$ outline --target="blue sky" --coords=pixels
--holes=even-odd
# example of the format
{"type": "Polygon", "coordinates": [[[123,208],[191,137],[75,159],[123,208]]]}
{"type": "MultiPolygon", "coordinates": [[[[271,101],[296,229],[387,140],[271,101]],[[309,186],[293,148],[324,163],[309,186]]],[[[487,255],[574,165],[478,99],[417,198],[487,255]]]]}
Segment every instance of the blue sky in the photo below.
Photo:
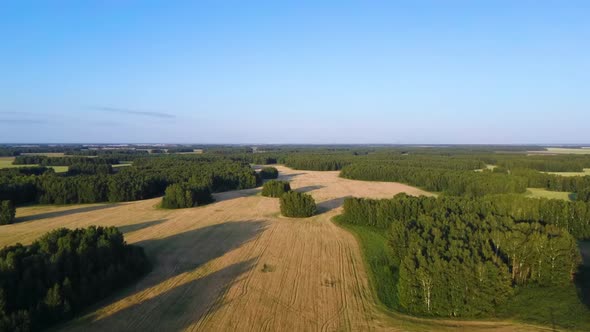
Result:
{"type": "Polygon", "coordinates": [[[590,143],[590,1],[312,1],[308,2],[192,1],[112,1],[0,1],[0,142],[156,142],[179,143],[507,143],[590,143]]]}

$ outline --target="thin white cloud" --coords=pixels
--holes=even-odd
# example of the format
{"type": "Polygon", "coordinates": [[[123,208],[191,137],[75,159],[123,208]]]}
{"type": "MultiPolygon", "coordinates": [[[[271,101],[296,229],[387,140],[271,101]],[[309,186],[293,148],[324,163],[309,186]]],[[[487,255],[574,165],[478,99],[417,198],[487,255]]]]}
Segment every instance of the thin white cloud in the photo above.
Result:
{"type": "Polygon", "coordinates": [[[109,112],[114,113],[134,115],[161,118],[175,118],[176,116],[172,114],[160,112],[147,111],[130,109],[113,107],[97,106],[92,106],[87,108],[97,111],[109,112]]]}

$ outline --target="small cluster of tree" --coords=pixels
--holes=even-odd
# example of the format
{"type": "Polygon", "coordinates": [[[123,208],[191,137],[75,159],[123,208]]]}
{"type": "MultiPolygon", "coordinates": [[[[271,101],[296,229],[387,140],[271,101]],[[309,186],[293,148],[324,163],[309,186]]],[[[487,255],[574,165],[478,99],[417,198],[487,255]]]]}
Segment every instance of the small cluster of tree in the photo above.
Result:
{"type": "Polygon", "coordinates": [[[527,219],[521,222],[515,216],[522,212],[508,207],[506,202],[515,196],[505,198],[498,201],[492,198],[488,200],[453,197],[430,198],[424,197],[412,197],[401,194],[390,200],[374,200],[350,198],[345,200],[343,221],[351,223],[386,228],[388,233],[392,260],[391,269],[397,271],[394,282],[400,308],[409,313],[438,316],[469,317],[494,314],[501,305],[510,299],[516,286],[535,287],[572,287],[574,273],[580,261],[580,257],[575,238],[565,229],[532,217],[533,213],[529,211],[518,217],[527,219]],[[514,216],[508,215],[508,209],[514,216]]]}
{"type": "Polygon", "coordinates": [[[527,187],[526,179],[506,174],[499,174],[488,172],[461,171],[438,168],[408,167],[386,162],[364,162],[349,165],[343,168],[340,174],[341,177],[358,180],[402,182],[436,192],[442,192],[449,195],[459,195],[473,197],[480,197],[489,194],[512,193],[524,193],[527,187]]]}
{"type": "Polygon", "coordinates": [[[277,169],[274,167],[263,167],[260,171],[259,173],[261,178],[264,179],[274,179],[278,178],[279,173],[277,169]]]}
{"type": "Polygon", "coordinates": [[[262,190],[262,196],[271,197],[280,197],[285,193],[286,193],[292,190],[291,189],[289,182],[285,181],[273,180],[271,180],[264,183],[262,190]]]}
{"type": "Polygon", "coordinates": [[[280,198],[280,206],[281,214],[287,217],[300,218],[304,218],[313,216],[316,212],[316,206],[315,201],[311,195],[294,191],[290,191],[283,194],[280,198]]]}
{"type": "Polygon", "coordinates": [[[79,313],[87,307],[110,294],[115,290],[127,285],[149,271],[150,265],[142,248],[126,244],[121,232],[114,227],[105,228],[92,226],[86,229],[78,229],[74,230],[60,229],[50,232],[28,246],[18,244],[0,249],[0,331],[18,331],[41,330],[79,313]]]}
{"type": "Polygon", "coordinates": [[[179,183],[170,185],[166,188],[164,198],[163,196],[161,207],[170,209],[187,208],[204,205],[212,202],[213,198],[208,187],[202,186],[191,186],[187,184],[177,184],[179,183]]]}
{"type": "Polygon", "coordinates": [[[16,211],[13,203],[9,200],[2,200],[4,201],[0,201],[0,225],[12,224],[14,222],[15,216],[16,211]]]}

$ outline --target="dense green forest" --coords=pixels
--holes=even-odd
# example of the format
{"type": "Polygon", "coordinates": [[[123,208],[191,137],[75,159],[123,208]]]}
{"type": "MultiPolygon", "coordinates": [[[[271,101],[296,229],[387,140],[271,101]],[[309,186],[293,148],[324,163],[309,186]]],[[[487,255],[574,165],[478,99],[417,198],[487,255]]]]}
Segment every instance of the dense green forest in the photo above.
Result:
{"type": "Polygon", "coordinates": [[[271,197],[281,197],[285,193],[291,191],[290,183],[286,181],[271,180],[264,183],[261,194],[262,196],[271,197]]]}
{"type": "MultiPolygon", "coordinates": [[[[476,199],[464,197],[413,197],[401,194],[392,199],[378,200],[351,198],[345,200],[341,222],[362,228],[360,232],[380,234],[385,237],[380,249],[372,249],[387,270],[388,278],[376,277],[376,282],[390,285],[376,285],[384,302],[395,309],[414,314],[453,317],[504,317],[507,313],[502,309],[521,294],[538,294],[537,289],[549,292],[553,289],[564,289],[572,295],[568,300],[583,314],[585,309],[576,296],[574,279],[579,272],[580,256],[576,239],[590,239],[590,205],[586,203],[524,198],[517,195],[495,195],[476,199]]],[[[375,241],[365,234],[365,241],[375,241]]],[[[383,274],[373,265],[376,274],[383,274]]]]}
{"type": "Polygon", "coordinates": [[[150,267],[142,248],[126,244],[121,232],[113,227],[92,227],[77,230],[60,229],[50,232],[28,246],[18,244],[0,249],[0,331],[34,331],[46,328],[60,321],[74,316],[90,305],[110,294],[115,290],[127,285],[149,271],[150,267]]]}
{"type": "Polygon", "coordinates": [[[512,194],[514,195],[491,195],[483,198],[473,199],[454,197],[442,197],[438,199],[431,197],[423,197],[417,198],[401,195],[392,200],[376,200],[357,198],[349,198],[345,200],[344,205],[346,219],[349,223],[366,225],[384,229],[389,227],[394,220],[404,219],[405,220],[422,214],[425,207],[434,206],[438,204],[455,205],[455,210],[460,214],[474,213],[480,215],[494,214],[494,216],[511,218],[518,222],[536,222],[546,225],[552,225],[557,226],[567,231],[580,240],[590,240],[590,204],[578,201],[574,202],[540,198],[534,199],[512,194]]]}
{"type": "Polygon", "coordinates": [[[38,168],[39,172],[25,171],[0,172],[0,200],[10,200],[17,204],[36,202],[47,204],[60,204],[131,201],[164,195],[165,188],[172,184],[181,183],[194,187],[206,187],[211,192],[217,192],[255,187],[260,181],[258,175],[247,163],[223,158],[175,155],[159,157],[146,157],[135,160],[133,166],[123,168],[113,173],[109,164],[74,164],[72,172],[57,174],[46,168],[38,168]]]}

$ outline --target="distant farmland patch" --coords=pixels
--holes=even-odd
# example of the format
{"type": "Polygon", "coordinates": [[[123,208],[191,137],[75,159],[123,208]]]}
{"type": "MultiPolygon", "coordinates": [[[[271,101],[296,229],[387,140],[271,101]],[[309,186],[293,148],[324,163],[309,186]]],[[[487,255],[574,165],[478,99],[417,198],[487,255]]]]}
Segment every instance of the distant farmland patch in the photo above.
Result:
{"type": "Polygon", "coordinates": [[[528,151],[527,153],[531,155],[536,154],[586,154],[590,154],[590,148],[559,148],[549,147],[544,151],[528,151]]]}
{"type": "Polygon", "coordinates": [[[574,176],[590,176],[590,168],[584,168],[584,171],[582,172],[542,172],[544,173],[557,175],[569,177],[574,176]]]}
{"type": "MultiPolygon", "coordinates": [[[[25,167],[29,167],[38,166],[37,164],[29,164],[15,165],[11,163],[14,161],[15,157],[0,157],[0,169],[9,168],[25,167]]],[[[67,172],[68,170],[68,166],[46,166],[49,168],[53,168],[56,173],[60,173],[67,172]]]]}

